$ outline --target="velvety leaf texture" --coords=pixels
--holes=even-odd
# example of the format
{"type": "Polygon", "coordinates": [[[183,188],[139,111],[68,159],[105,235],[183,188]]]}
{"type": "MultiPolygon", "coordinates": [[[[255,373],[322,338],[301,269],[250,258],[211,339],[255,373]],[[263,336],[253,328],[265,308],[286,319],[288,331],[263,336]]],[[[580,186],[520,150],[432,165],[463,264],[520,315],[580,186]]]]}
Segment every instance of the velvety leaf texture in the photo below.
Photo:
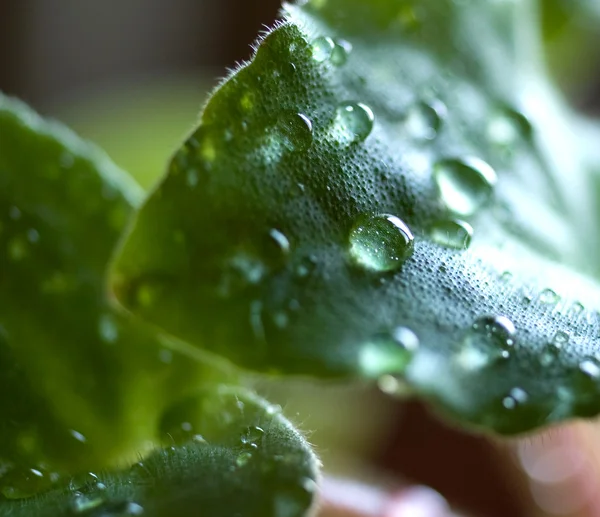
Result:
{"type": "Polygon", "coordinates": [[[220,386],[223,380],[235,380],[231,370],[200,355],[127,314],[106,294],[105,267],[130,214],[141,199],[140,189],[100,152],[58,124],[46,122],[20,102],[0,96],[0,516],[143,515],[177,517],[197,515],[224,516],[304,515],[311,504],[318,471],[317,461],[306,441],[274,407],[245,390],[220,386]],[[143,465],[128,466],[145,457],[143,465]]]}
{"type": "Polygon", "coordinates": [[[318,479],[318,462],[301,436],[281,414],[278,407],[274,407],[244,390],[222,386],[205,390],[173,407],[161,421],[165,441],[177,444],[155,451],[141,462],[121,471],[83,475],[72,478],[69,489],[51,491],[24,501],[0,503],[0,512],[6,517],[71,517],[77,515],[92,517],[141,515],[153,517],[194,517],[200,515],[223,517],[238,515],[246,517],[302,517],[311,506],[318,479]],[[182,418],[195,429],[194,440],[178,444],[170,433],[171,428],[181,431],[182,418]]]}
{"type": "Polygon", "coordinates": [[[141,209],[134,228],[116,263],[113,287],[120,300],[135,313],[179,337],[251,369],[270,372],[377,378],[385,390],[409,389],[466,423],[501,433],[517,433],[570,417],[595,415],[600,409],[599,291],[596,285],[598,244],[596,188],[589,148],[597,129],[570,112],[549,85],[537,55],[534,2],[315,0],[284,8],[284,21],[260,41],[255,57],[220,86],[206,105],[201,122],[172,160],[167,176],[141,209]]]}

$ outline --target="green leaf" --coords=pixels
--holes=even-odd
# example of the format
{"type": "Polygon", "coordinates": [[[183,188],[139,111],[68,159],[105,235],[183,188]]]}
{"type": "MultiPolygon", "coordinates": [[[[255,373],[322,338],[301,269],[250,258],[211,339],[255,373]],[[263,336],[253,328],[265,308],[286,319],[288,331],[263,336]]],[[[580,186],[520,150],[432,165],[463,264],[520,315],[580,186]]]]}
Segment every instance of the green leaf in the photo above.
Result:
{"type": "Polygon", "coordinates": [[[46,488],[57,475],[108,466],[143,455],[155,441],[158,420],[171,403],[200,384],[224,376],[223,372],[183,356],[184,345],[131,318],[106,295],[105,267],[133,208],[139,204],[143,192],[100,152],[58,124],[45,122],[19,102],[0,96],[0,493],[15,498],[46,488]],[[11,473],[33,468],[45,474],[31,479],[29,487],[13,491],[10,485],[11,473]]]}
{"type": "Polygon", "coordinates": [[[285,6],[285,21],[263,39],[252,62],[242,67],[214,93],[203,113],[201,123],[172,160],[167,177],[144,206],[115,266],[114,290],[132,311],[185,339],[250,369],[330,376],[377,377],[385,390],[397,391],[404,386],[466,423],[502,433],[515,433],[576,416],[592,416],[600,410],[599,314],[596,260],[599,240],[595,179],[590,148],[598,127],[583,122],[566,108],[547,81],[538,57],[532,2],[314,0],[299,6],[285,6]],[[150,302],[139,298],[147,289],[156,294],[150,302]]]}
{"type": "Polygon", "coordinates": [[[90,474],[71,480],[71,489],[57,490],[20,502],[0,502],[0,512],[11,517],[125,516],[142,514],[146,517],[191,517],[200,514],[215,517],[229,517],[233,515],[248,517],[300,517],[306,515],[312,504],[318,476],[318,462],[306,441],[281,414],[278,408],[241,389],[222,386],[204,390],[174,406],[161,421],[163,431],[170,432],[172,426],[180,430],[182,423],[194,428],[196,435],[194,440],[157,450],[141,462],[121,471],[90,474]]]}

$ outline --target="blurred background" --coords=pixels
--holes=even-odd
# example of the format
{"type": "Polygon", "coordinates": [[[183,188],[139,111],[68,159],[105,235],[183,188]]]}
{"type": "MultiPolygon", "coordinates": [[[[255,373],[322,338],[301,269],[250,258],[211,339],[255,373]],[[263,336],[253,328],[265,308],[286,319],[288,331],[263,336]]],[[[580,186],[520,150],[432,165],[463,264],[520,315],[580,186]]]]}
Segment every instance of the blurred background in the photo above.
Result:
{"type": "MultiPolygon", "coordinates": [[[[195,122],[208,92],[239,62],[251,56],[250,44],[261,30],[271,25],[277,16],[280,0],[0,0],[0,90],[25,100],[43,114],[64,121],[82,135],[100,144],[120,166],[134,174],[142,185],[149,188],[163,172],[168,157],[195,122]]],[[[482,517],[520,517],[524,505],[514,496],[518,481],[490,441],[465,435],[438,422],[419,403],[399,404],[370,389],[358,387],[321,387],[299,382],[281,386],[263,386],[266,397],[282,404],[287,414],[306,431],[318,430],[310,436],[330,471],[385,480],[402,478],[429,485],[442,492],[452,503],[482,517]]],[[[600,0],[540,0],[546,58],[553,76],[572,104],[586,114],[600,114],[600,0]]]]}

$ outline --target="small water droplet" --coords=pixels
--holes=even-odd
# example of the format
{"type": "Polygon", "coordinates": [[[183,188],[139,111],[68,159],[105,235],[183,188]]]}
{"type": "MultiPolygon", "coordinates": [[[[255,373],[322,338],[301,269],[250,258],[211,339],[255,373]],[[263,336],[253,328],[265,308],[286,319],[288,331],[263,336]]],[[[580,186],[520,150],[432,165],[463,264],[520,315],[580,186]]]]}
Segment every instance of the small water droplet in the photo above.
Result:
{"type": "Polygon", "coordinates": [[[394,271],[400,268],[404,262],[413,253],[413,236],[409,228],[402,220],[395,216],[387,214],[380,214],[359,218],[351,230],[349,238],[350,248],[350,255],[355,263],[369,270],[380,272],[394,271]]]}
{"type": "Polygon", "coordinates": [[[116,321],[111,315],[105,314],[100,317],[98,325],[99,334],[102,341],[106,343],[111,344],[115,343],[118,339],[119,335],[119,330],[116,321]]]}
{"type": "Polygon", "coordinates": [[[413,331],[405,327],[400,326],[389,332],[385,332],[378,334],[371,339],[362,347],[359,360],[362,374],[366,377],[371,378],[381,378],[381,376],[389,374],[396,375],[402,374],[414,356],[419,347],[419,342],[418,338],[413,331]]]}
{"type": "Polygon", "coordinates": [[[579,370],[585,375],[591,379],[600,379],[600,367],[596,361],[591,359],[583,360],[579,365],[579,370]]]}
{"type": "Polygon", "coordinates": [[[301,279],[305,279],[309,277],[315,269],[317,264],[317,261],[315,257],[311,255],[302,258],[300,262],[295,269],[296,276],[301,279]]]}
{"type": "Polygon", "coordinates": [[[289,241],[285,235],[280,231],[276,229],[271,229],[269,232],[269,236],[272,241],[275,245],[277,249],[278,254],[287,256],[290,251],[290,245],[289,241]]]}
{"type": "Polygon", "coordinates": [[[473,233],[473,228],[466,222],[458,220],[437,221],[432,227],[430,233],[432,239],[438,244],[447,247],[458,249],[466,249],[469,247],[473,233]]]}
{"type": "Polygon", "coordinates": [[[189,187],[192,188],[196,187],[198,183],[198,172],[194,169],[189,169],[186,174],[186,182],[189,187]]]}
{"type": "Polygon", "coordinates": [[[86,443],[87,441],[86,437],[81,433],[75,430],[69,430],[68,432],[70,436],[80,443],[86,443]]]}
{"type": "Polygon", "coordinates": [[[7,499],[22,499],[30,497],[49,488],[52,483],[51,478],[42,469],[36,468],[24,469],[26,468],[15,468],[3,474],[0,478],[0,493],[7,499]]]}
{"type": "Polygon", "coordinates": [[[570,337],[569,334],[563,331],[557,331],[553,337],[551,343],[556,348],[560,349],[569,342],[570,337]]]}
{"type": "MultiPolygon", "coordinates": [[[[278,118],[275,128],[275,132],[271,136],[268,147],[281,147],[290,152],[301,152],[305,151],[311,146],[313,139],[313,129],[311,120],[305,115],[301,113],[286,112],[278,118]]],[[[281,153],[276,151],[275,156],[281,153]]]]}
{"type": "Polygon", "coordinates": [[[553,305],[557,304],[560,299],[560,297],[556,292],[551,289],[545,289],[540,292],[538,297],[538,301],[543,304],[553,305]]]}
{"type": "Polygon", "coordinates": [[[27,231],[27,239],[30,243],[34,244],[38,242],[40,237],[39,232],[35,229],[32,228],[27,231]]]}
{"type": "Polygon", "coordinates": [[[335,45],[334,41],[329,37],[322,36],[314,40],[312,47],[312,55],[313,59],[317,62],[323,62],[329,59],[332,55],[335,45]]]}
{"type": "Polygon", "coordinates": [[[112,502],[108,501],[95,508],[89,516],[90,517],[130,517],[142,515],[144,514],[144,508],[140,505],[134,502],[126,501],[122,501],[112,502]]]}
{"type": "Polygon", "coordinates": [[[510,390],[509,396],[508,396],[503,399],[503,406],[507,409],[513,409],[519,405],[523,404],[528,400],[529,396],[526,391],[518,387],[516,387],[510,390]]]}
{"type": "Polygon", "coordinates": [[[335,45],[331,53],[330,59],[333,64],[337,66],[343,66],[347,61],[349,55],[352,50],[352,45],[348,41],[341,39],[335,41],[335,45]]]}
{"type": "Polygon", "coordinates": [[[443,121],[446,116],[447,112],[446,106],[440,101],[433,101],[429,103],[423,102],[419,102],[415,104],[408,110],[405,121],[406,126],[410,134],[417,140],[430,140],[436,137],[442,125],[443,121]]]}
{"type": "Polygon", "coordinates": [[[336,116],[335,123],[342,131],[345,139],[351,142],[357,142],[365,140],[372,131],[375,117],[371,109],[364,104],[348,102],[340,104],[336,111],[336,116]]]}
{"type": "Polygon", "coordinates": [[[242,452],[237,456],[236,460],[236,464],[238,467],[242,467],[246,465],[252,457],[252,453],[250,452],[244,451],[246,452],[242,452]]]}
{"type": "Polygon", "coordinates": [[[92,510],[96,509],[104,503],[104,498],[99,496],[88,496],[80,493],[76,493],[71,505],[74,513],[88,513],[92,510]]]}
{"type": "Polygon", "coordinates": [[[249,426],[243,433],[241,439],[242,444],[253,448],[257,448],[260,444],[266,432],[261,427],[255,426],[249,426]]]}
{"type": "Polygon", "coordinates": [[[582,303],[578,302],[574,302],[569,308],[569,312],[571,316],[579,316],[585,309],[584,305],[582,303]]]}
{"type": "Polygon", "coordinates": [[[463,216],[469,216],[475,213],[490,197],[497,179],[495,171],[485,162],[477,158],[471,158],[461,159],[451,159],[438,162],[434,168],[434,177],[442,201],[450,211],[463,216]]]}
{"type": "Polygon", "coordinates": [[[501,149],[508,150],[516,144],[522,139],[530,139],[533,131],[531,124],[524,114],[514,110],[508,109],[498,113],[490,119],[487,129],[487,135],[490,142],[501,149]]]}

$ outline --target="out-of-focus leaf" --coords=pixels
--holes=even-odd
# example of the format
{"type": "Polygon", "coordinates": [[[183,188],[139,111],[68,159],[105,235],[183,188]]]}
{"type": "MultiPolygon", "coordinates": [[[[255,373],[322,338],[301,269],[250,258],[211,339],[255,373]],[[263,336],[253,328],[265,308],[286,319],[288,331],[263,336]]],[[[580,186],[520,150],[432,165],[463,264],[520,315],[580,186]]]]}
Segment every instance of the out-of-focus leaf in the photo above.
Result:
{"type": "Polygon", "coordinates": [[[595,415],[600,409],[599,313],[598,265],[597,201],[589,149],[592,131],[560,101],[544,75],[536,51],[539,42],[531,11],[534,2],[314,0],[285,8],[285,21],[262,40],[254,59],[226,81],[207,103],[200,125],[172,160],[168,175],[143,208],[115,266],[114,290],[131,310],[176,335],[251,369],[330,376],[376,377],[386,390],[397,390],[402,383],[464,422],[502,433],[516,433],[571,417],[595,415]]]}
{"type": "Polygon", "coordinates": [[[178,351],[184,346],[122,313],[106,294],[105,267],[131,212],[141,199],[141,189],[97,150],[58,124],[47,123],[19,102],[0,96],[0,493],[8,497],[23,497],[47,486],[60,473],[107,466],[144,453],[155,441],[159,417],[172,402],[199,384],[223,374],[186,357],[178,351]],[[32,468],[44,474],[29,476],[25,473],[32,468]]]}
{"type": "Polygon", "coordinates": [[[192,440],[156,450],[143,461],[121,471],[90,474],[71,480],[71,489],[57,490],[20,502],[0,502],[0,512],[5,517],[70,517],[77,515],[91,517],[143,515],[147,517],[196,517],[200,515],[209,517],[300,517],[306,515],[313,502],[318,479],[318,462],[306,441],[280,413],[280,409],[239,388],[220,387],[207,390],[181,401],[165,414],[160,424],[168,443],[185,427],[194,436],[192,440]]]}

